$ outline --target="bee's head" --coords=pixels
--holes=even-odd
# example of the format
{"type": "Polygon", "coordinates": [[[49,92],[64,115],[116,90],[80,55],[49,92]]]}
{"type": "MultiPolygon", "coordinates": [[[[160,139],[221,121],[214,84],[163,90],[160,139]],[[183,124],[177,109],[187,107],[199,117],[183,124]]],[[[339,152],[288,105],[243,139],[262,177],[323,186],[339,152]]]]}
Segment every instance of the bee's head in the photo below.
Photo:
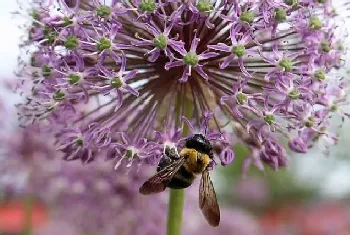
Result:
{"type": "Polygon", "coordinates": [[[199,152],[206,154],[212,159],[213,157],[213,148],[210,142],[201,134],[194,134],[194,136],[187,139],[185,143],[185,147],[187,148],[191,148],[196,150],[199,152]]]}

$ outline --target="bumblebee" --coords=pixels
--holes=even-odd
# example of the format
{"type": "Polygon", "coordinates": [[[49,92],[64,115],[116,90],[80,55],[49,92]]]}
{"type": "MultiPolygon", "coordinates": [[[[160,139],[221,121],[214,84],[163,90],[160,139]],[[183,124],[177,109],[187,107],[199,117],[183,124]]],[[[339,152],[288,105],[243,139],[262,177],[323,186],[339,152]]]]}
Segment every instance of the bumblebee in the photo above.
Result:
{"type": "Polygon", "coordinates": [[[175,148],[166,147],[164,155],[160,161],[157,168],[157,174],[149,179],[140,187],[139,192],[142,194],[147,195],[157,193],[164,191],[166,187],[176,189],[181,189],[189,187],[194,181],[197,175],[201,174],[201,179],[199,191],[199,206],[203,214],[210,225],[215,227],[219,225],[220,221],[220,211],[212,181],[211,180],[209,175],[208,166],[213,157],[213,148],[209,141],[201,134],[195,134],[194,136],[187,139],[185,143],[185,147],[178,154],[175,148]]]}

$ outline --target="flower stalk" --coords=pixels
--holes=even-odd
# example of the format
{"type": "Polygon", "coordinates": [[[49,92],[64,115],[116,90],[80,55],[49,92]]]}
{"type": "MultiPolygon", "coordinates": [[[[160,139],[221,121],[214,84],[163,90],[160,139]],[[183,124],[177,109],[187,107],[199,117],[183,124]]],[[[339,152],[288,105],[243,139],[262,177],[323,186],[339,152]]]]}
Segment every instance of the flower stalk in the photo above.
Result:
{"type": "MultiPolygon", "coordinates": [[[[182,225],[182,219],[184,204],[185,194],[185,190],[183,189],[170,189],[169,192],[168,216],[167,221],[167,235],[181,235],[182,225]]],[[[186,117],[192,117],[193,113],[193,105],[191,101],[187,99],[185,99],[184,106],[184,113],[186,117]]],[[[183,130],[182,132],[184,136],[188,135],[190,131],[188,126],[186,125],[185,124],[182,128],[183,130]]]]}
{"type": "Polygon", "coordinates": [[[170,189],[169,196],[168,214],[167,223],[167,235],[181,235],[182,225],[182,218],[184,205],[185,193],[184,189],[170,189]]]}

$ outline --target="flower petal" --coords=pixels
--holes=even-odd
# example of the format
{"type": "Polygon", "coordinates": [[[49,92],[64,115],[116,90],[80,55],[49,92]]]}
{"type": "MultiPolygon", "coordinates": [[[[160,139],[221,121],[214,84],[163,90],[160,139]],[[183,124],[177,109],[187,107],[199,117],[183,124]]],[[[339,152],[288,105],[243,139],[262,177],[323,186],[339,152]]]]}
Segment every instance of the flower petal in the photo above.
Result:
{"type": "Polygon", "coordinates": [[[205,52],[201,54],[198,56],[199,61],[200,60],[205,60],[210,58],[215,57],[219,55],[219,53],[213,52],[205,52]]]}
{"type": "Polygon", "coordinates": [[[184,62],[181,60],[177,60],[179,61],[174,61],[166,63],[165,66],[165,70],[169,70],[170,68],[182,66],[184,65],[184,62]]]}
{"type": "Polygon", "coordinates": [[[227,46],[227,45],[223,43],[219,43],[215,45],[208,45],[207,47],[211,49],[216,50],[227,52],[231,52],[231,46],[227,46]]]}
{"type": "Polygon", "coordinates": [[[220,69],[224,69],[234,60],[235,56],[236,55],[231,55],[227,57],[226,57],[224,61],[222,61],[224,62],[220,64],[220,69]]]}

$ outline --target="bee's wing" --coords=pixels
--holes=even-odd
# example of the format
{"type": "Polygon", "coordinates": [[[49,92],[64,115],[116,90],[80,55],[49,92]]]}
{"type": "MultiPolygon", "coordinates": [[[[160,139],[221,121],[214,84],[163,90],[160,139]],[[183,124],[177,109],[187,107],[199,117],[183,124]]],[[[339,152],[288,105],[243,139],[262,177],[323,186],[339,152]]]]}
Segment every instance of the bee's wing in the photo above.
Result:
{"type": "Polygon", "coordinates": [[[165,190],[168,183],[178,171],[183,164],[185,160],[182,156],[181,158],[177,160],[170,164],[161,171],[149,179],[140,187],[139,192],[142,194],[147,195],[161,192],[165,190]]]}
{"type": "Polygon", "coordinates": [[[208,170],[205,170],[202,174],[201,183],[200,181],[199,198],[199,206],[202,211],[203,214],[210,225],[216,227],[219,225],[220,221],[220,211],[212,181],[211,181],[208,170]]]}

